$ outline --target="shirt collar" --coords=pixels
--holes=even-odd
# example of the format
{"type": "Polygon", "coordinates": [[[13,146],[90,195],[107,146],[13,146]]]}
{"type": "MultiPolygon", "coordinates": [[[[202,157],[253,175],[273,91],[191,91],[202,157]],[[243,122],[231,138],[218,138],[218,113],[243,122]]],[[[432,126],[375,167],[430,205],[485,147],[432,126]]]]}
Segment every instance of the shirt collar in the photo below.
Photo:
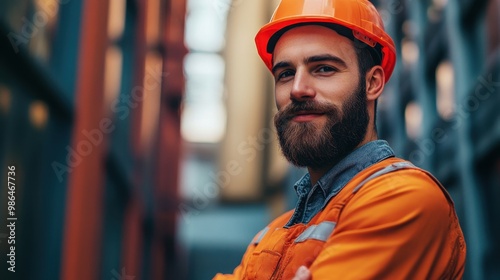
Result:
{"type": "MultiPolygon", "coordinates": [[[[395,156],[393,151],[385,140],[376,140],[367,143],[356,149],[334,166],[325,174],[320,178],[316,184],[322,189],[325,196],[327,196],[338,193],[354,176],[364,169],[387,158],[395,156]]],[[[312,188],[309,173],[306,173],[294,186],[298,196],[308,193],[312,188]]]]}

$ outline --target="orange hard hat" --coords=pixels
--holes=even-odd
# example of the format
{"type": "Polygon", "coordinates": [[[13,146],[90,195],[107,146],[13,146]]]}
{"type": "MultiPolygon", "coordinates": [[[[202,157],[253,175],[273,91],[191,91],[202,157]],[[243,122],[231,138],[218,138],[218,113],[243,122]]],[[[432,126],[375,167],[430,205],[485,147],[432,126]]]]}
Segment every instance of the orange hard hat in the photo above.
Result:
{"type": "Polygon", "coordinates": [[[263,26],[257,34],[255,40],[258,52],[263,61],[270,70],[272,69],[272,53],[277,39],[275,35],[280,35],[285,30],[299,24],[315,23],[326,24],[332,24],[352,30],[352,36],[357,39],[372,47],[380,50],[381,61],[380,64],[384,70],[385,74],[385,81],[388,81],[393,71],[396,60],[396,55],[394,42],[389,35],[385,32],[382,19],[374,6],[367,0],[281,0],[269,23],[263,26]]]}

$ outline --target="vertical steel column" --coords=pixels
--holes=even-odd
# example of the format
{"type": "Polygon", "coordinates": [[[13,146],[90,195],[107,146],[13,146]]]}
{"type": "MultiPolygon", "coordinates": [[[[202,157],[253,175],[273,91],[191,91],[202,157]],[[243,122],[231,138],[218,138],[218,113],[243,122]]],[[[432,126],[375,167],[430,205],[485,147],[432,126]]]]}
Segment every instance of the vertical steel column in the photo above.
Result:
{"type": "Polygon", "coordinates": [[[387,115],[385,120],[377,117],[377,122],[382,124],[381,129],[385,131],[391,145],[398,154],[405,150],[405,144],[408,140],[405,129],[406,125],[405,122],[406,92],[403,91],[400,81],[404,78],[402,62],[402,52],[401,50],[403,37],[401,27],[404,14],[404,6],[402,2],[398,0],[389,0],[386,5],[387,9],[386,15],[388,15],[386,22],[386,31],[390,34],[394,41],[396,48],[398,62],[396,65],[391,78],[384,91],[383,96],[384,102],[379,102],[379,111],[384,111],[387,115]],[[384,126],[389,127],[393,129],[384,129],[384,126]],[[390,121],[390,126],[385,123],[390,121]]]}
{"type": "Polygon", "coordinates": [[[88,0],[83,3],[83,10],[79,56],[79,65],[76,92],[76,114],[72,140],[72,152],[68,151],[68,157],[74,161],[70,174],[68,191],[63,248],[61,279],[99,279],[99,272],[102,213],[105,181],[106,132],[111,124],[107,123],[104,118],[104,82],[105,54],[108,43],[107,25],[109,4],[107,0],[88,0]],[[93,131],[100,132],[102,136],[101,141],[90,142],[84,131],[93,131]]]}
{"type": "MultiPolygon", "coordinates": [[[[141,279],[142,263],[144,255],[143,249],[144,233],[143,227],[145,206],[144,203],[145,199],[144,195],[143,156],[141,153],[141,123],[143,106],[138,106],[131,111],[131,125],[130,134],[132,146],[133,164],[134,168],[132,178],[133,189],[125,213],[123,247],[123,256],[122,263],[128,274],[141,279]]],[[[135,37],[134,64],[134,80],[133,87],[138,86],[142,87],[145,73],[145,61],[147,48],[146,37],[146,26],[147,0],[136,1],[137,5],[137,21],[135,37]]]]}
{"type": "Polygon", "coordinates": [[[153,279],[175,279],[176,269],[175,263],[176,259],[175,237],[176,233],[176,219],[178,200],[179,176],[179,165],[181,145],[180,124],[180,107],[184,89],[183,59],[187,51],[184,45],[184,28],[186,9],[186,1],[170,0],[165,2],[166,10],[162,19],[162,44],[165,48],[163,68],[163,79],[158,140],[158,157],[157,161],[155,199],[155,228],[151,251],[154,259],[153,268],[153,279]]]}
{"type": "MultiPolygon", "coordinates": [[[[487,233],[484,207],[485,201],[477,177],[474,164],[473,143],[471,139],[471,126],[470,115],[465,114],[457,125],[458,143],[458,152],[460,183],[462,190],[465,209],[464,213],[465,221],[462,226],[467,242],[468,265],[465,274],[473,279],[485,279],[484,259],[487,245],[487,233]]],[[[470,13],[471,2],[465,2],[449,1],[445,9],[447,30],[449,35],[450,57],[455,67],[455,78],[456,104],[462,105],[472,90],[478,76],[485,61],[480,58],[484,44],[481,36],[479,19],[467,19],[466,15],[470,13]]],[[[473,4],[475,9],[481,9],[485,1],[478,1],[473,4]]]]}
{"type": "MultiPolygon", "coordinates": [[[[427,73],[429,65],[426,55],[427,46],[426,41],[425,31],[428,30],[429,22],[427,15],[428,5],[426,1],[411,1],[408,5],[410,11],[409,17],[416,26],[417,33],[413,39],[418,46],[419,52],[418,60],[411,72],[411,83],[412,95],[420,106],[422,113],[422,121],[420,134],[416,142],[429,139],[435,122],[438,118],[436,103],[436,85],[434,79],[430,80],[427,73]]],[[[436,154],[434,149],[426,152],[420,166],[428,170],[436,169],[433,165],[436,154]]]]}

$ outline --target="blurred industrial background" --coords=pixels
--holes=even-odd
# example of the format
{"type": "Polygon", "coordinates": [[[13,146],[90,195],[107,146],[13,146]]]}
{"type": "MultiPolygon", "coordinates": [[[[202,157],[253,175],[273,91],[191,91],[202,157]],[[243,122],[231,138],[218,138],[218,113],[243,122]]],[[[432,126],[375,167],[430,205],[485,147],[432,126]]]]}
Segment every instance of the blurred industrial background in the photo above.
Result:
{"type": "MultiPolygon", "coordinates": [[[[271,120],[275,111],[272,79],[255,51],[253,39],[258,30],[270,17],[278,1],[254,0],[0,0],[0,168],[0,279],[209,279],[217,272],[230,272],[239,262],[247,244],[272,218],[293,207],[295,201],[292,185],[305,171],[290,166],[281,158],[271,120]],[[11,231],[7,226],[9,193],[7,185],[9,166],[15,166],[15,273],[7,270],[11,231]]],[[[453,195],[468,245],[468,255],[465,279],[500,279],[500,112],[500,0],[379,0],[374,2],[398,48],[398,65],[379,103],[378,123],[379,137],[388,140],[398,155],[433,172],[453,195]]]]}

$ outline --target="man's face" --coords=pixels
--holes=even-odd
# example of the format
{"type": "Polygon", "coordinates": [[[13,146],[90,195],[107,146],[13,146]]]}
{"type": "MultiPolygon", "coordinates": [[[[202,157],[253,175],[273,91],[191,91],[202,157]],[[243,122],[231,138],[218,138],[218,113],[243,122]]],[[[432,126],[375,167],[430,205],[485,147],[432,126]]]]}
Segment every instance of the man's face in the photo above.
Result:
{"type": "Polygon", "coordinates": [[[329,28],[313,25],[308,25],[294,28],[286,32],[277,42],[273,56],[273,73],[275,80],[275,95],[278,111],[275,117],[275,123],[283,153],[288,160],[295,165],[316,168],[323,168],[328,167],[336,163],[357,147],[364,139],[369,121],[366,102],[365,79],[360,79],[356,54],[352,42],[329,28]]]}

